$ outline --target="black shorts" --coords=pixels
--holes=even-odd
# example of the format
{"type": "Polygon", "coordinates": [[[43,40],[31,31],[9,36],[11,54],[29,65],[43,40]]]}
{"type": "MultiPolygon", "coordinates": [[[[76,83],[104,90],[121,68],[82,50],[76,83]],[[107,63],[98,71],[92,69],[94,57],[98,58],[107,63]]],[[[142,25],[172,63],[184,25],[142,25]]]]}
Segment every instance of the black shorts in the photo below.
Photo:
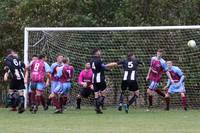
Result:
{"type": "Polygon", "coordinates": [[[10,89],[13,90],[21,90],[25,89],[24,80],[11,80],[10,85],[10,89]]]}
{"type": "Polygon", "coordinates": [[[98,83],[94,83],[93,85],[94,89],[94,92],[103,91],[105,90],[107,86],[106,87],[106,82],[102,82],[98,83]]]}
{"type": "Polygon", "coordinates": [[[94,91],[88,88],[81,88],[80,91],[80,95],[85,98],[87,98],[91,95],[94,95],[94,91]]]}
{"type": "Polygon", "coordinates": [[[137,81],[122,81],[121,88],[123,90],[127,90],[127,87],[129,91],[135,91],[139,90],[137,81]]]}

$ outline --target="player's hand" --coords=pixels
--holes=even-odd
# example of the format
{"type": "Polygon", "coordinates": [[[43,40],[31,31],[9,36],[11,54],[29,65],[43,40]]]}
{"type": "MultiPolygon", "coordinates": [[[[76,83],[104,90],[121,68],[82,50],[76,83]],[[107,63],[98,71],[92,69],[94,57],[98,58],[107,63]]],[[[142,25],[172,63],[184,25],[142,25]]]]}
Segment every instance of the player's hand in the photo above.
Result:
{"type": "Polygon", "coordinates": [[[149,80],[149,76],[147,76],[146,79],[147,82],[149,80]]]}
{"type": "Polygon", "coordinates": [[[87,83],[86,82],[82,82],[84,83],[82,84],[85,89],[87,87],[87,83]]]}
{"type": "Polygon", "coordinates": [[[90,85],[90,89],[93,90],[94,90],[94,89],[93,85],[90,85]]]}

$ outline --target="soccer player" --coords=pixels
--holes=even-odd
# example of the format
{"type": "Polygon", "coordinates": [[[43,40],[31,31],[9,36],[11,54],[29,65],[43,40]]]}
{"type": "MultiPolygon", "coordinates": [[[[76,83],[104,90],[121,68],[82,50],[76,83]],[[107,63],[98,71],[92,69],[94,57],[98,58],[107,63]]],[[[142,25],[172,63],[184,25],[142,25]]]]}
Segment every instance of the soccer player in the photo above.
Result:
{"type": "Polygon", "coordinates": [[[80,75],[79,73],[78,83],[81,87],[80,92],[77,96],[77,105],[76,109],[81,109],[81,99],[82,97],[87,98],[92,94],[94,94],[93,86],[92,81],[93,73],[91,68],[90,67],[90,63],[86,63],[85,65],[85,69],[81,71],[80,75]]]}
{"type": "Polygon", "coordinates": [[[62,85],[60,81],[59,82],[61,75],[62,77],[62,71],[64,64],[63,65],[63,60],[64,56],[60,54],[58,54],[56,60],[57,58],[57,62],[53,63],[51,66],[51,93],[49,97],[49,100],[51,100],[53,104],[56,108],[56,111],[53,113],[62,113],[61,104],[60,105],[59,95],[61,90],[62,92],[62,85]]]}
{"type": "Polygon", "coordinates": [[[44,92],[45,88],[49,85],[50,75],[51,70],[49,65],[44,61],[45,57],[44,55],[40,55],[37,60],[33,61],[30,66],[31,74],[30,73],[31,84],[31,88],[32,92],[31,97],[32,98],[31,101],[32,101],[31,110],[34,113],[36,113],[40,104],[40,102],[43,106],[44,110],[47,110],[48,108],[47,104],[45,103],[44,92]],[[45,78],[47,74],[47,79],[45,84],[45,78]]]}
{"type": "Polygon", "coordinates": [[[20,61],[17,54],[14,50],[10,49],[8,49],[7,52],[7,56],[4,60],[6,71],[4,75],[4,81],[7,81],[9,77],[11,78],[10,85],[9,93],[11,97],[12,107],[12,111],[15,111],[18,105],[18,113],[22,113],[25,111],[24,107],[24,103],[25,99],[23,95],[23,91],[25,88],[25,83],[27,83],[26,78],[27,77],[28,77],[27,69],[24,63],[20,61]]]}
{"type": "Polygon", "coordinates": [[[153,95],[152,95],[154,91],[158,94],[164,98],[165,96],[165,94],[158,89],[158,85],[161,79],[161,77],[163,73],[163,72],[167,72],[166,73],[172,84],[174,82],[167,68],[167,66],[166,62],[162,57],[163,49],[158,49],[157,54],[157,56],[151,58],[151,62],[149,70],[147,75],[146,80],[150,80],[150,85],[148,89],[147,88],[147,92],[149,103],[148,109],[152,107],[153,95]]]}
{"type": "Polygon", "coordinates": [[[65,105],[66,105],[67,101],[69,98],[69,94],[70,90],[72,87],[72,80],[74,73],[74,67],[69,64],[69,58],[64,58],[63,61],[64,64],[62,69],[60,69],[62,72],[61,71],[62,75],[60,78],[60,81],[62,85],[62,91],[60,93],[60,102],[62,110],[63,110],[65,105]]]}
{"type": "Polygon", "coordinates": [[[137,77],[138,65],[141,64],[142,64],[139,60],[135,58],[135,55],[131,52],[127,54],[127,59],[126,59],[114,64],[116,66],[122,66],[123,70],[124,70],[124,74],[123,79],[121,85],[121,89],[122,89],[120,97],[120,101],[118,109],[120,112],[122,109],[122,107],[124,99],[124,94],[128,87],[129,92],[130,90],[132,95],[132,96],[129,100],[127,104],[125,104],[125,112],[128,113],[129,107],[132,103],[136,101],[139,96],[139,90],[137,81],[137,77]]]}
{"type": "Polygon", "coordinates": [[[174,67],[172,61],[167,61],[168,70],[171,75],[172,78],[174,82],[174,84],[172,83],[171,82],[169,78],[167,84],[164,88],[165,89],[170,88],[167,91],[165,98],[166,100],[166,110],[169,110],[170,98],[170,94],[179,93],[180,93],[182,101],[182,106],[184,110],[187,110],[186,103],[186,96],[185,94],[186,92],[184,83],[185,77],[182,71],[179,67],[175,66],[174,67]]]}
{"type": "MultiPolygon", "coordinates": [[[[28,93],[28,100],[29,106],[30,108],[32,104],[32,100],[30,99],[34,99],[30,97],[33,95],[31,94],[35,92],[32,92],[31,87],[31,82],[29,82],[28,93]]],[[[37,55],[33,55],[30,63],[28,67],[31,67],[29,66],[33,63],[32,62],[38,59],[38,56],[37,55]]],[[[31,111],[32,111],[31,107],[30,110],[31,111]]]]}
{"type": "Polygon", "coordinates": [[[102,60],[101,57],[101,51],[98,49],[94,49],[93,52],[93,57],[90,62],[90,67],[92,68],[93,74],[93,84],[95,96],[95,108],[96,106],[95,110],[97,114],[101,114],[103,113],[100,108],[104,103],[105,96],[106,92],[106,84],[104,71],[107,70],[109,70],[109,66],[110,67],[114,65],[112,63],[105,65],[102,60]]]}

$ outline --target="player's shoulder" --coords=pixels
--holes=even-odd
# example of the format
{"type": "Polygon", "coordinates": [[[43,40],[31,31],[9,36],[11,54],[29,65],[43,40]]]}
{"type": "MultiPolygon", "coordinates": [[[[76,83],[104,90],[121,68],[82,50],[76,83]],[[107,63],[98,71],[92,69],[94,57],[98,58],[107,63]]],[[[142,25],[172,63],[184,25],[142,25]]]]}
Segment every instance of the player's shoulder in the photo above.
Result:
{"type": "Polygon", "coordinates": [[[162,57],[160,60],[161,63],[166,63],[166,62],[162,57]]]}
{"type": "Polygon", "coordinates": [[[176,71],[181,71],[181,69],[177,66],[172,66],[172,69],[176,71]]]}
{"type": "Polygon", "coordinates": [[[158,57],[155,56],[151,57],[151,60],[156,60],[157,58],[158,57]]]}

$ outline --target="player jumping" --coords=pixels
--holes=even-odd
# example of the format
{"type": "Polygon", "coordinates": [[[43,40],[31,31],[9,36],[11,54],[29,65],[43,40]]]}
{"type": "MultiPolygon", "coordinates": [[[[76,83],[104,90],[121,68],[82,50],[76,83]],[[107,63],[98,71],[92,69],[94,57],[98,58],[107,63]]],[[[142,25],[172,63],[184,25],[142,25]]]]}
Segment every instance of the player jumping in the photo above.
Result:
{"type": "Polygon", "coordinates": [[[157,94],[161,95],[159,96],[165,97],[165,94],[158,89],[158,85],[161,79],[161,77],[164,71],[165,71],[167,75],[171,82],[172,83],[174,82],[172,78],[171,77],[170,73],[168,71],[166,62],[162,57],[163,50],[162,49],[158,49],[157,54],[157,56],[151,58],[151,62],[149,70],[147,75],[146,80],[150,80],[150,85],[148,89],[147,88],[147,92],[149,103],[148,109],[152,107],[153,95],[152,96],[153,92],[153,91],[157,92],[157,94]]]}
{"type": "Polygon", "coordinates": [[[7,51],[7,56],[4,61],[5,65],[6,71],[4,75],[4,80],[7,81],[9,76],[11,78],[10,85],[9,94],[11,99],[12,107],[12,111],[15,111],[18,105],[18,113],[22,113],[25,111],[24,106],[25,99],[23,95],[24,94],[23,91],[25,88],[25,83],[27,83],[26,78],[27,80],[28,75],[25,64],[18,59],[18,55],[17,54],[14,50],[10,49],[8,50],[7,51]]]}
{"type": "Polygon", "coordinates": [[[53,113],[62,113],[62,111],[59,97],[61,89],[62,89],[62,85],[60,81],[59,82],[61,75],[62,77],[62,70],[64,65],[63,62],[63,57],[64,59],[63,55],[59,54],[57,57],[57,62],[53,63],[51,66],[51,93],[49,97],[49,98],[52,102],[55,107],[56,107],[56,111],[53,113]]]}
{"type": "Polygon", "coordinates": [[[124,94],[127,89],[132,92],[132,96],[129,100],[127,104],[125,104],[125,112],[128,113],[129,107],[132,103],[136,101],[139,96],[139,90],[137,81],[137,77],[138,65],[141,64],[142,64],[139,60],[135,58],[135,55],[131,52],[127,54],[127,59],[126,59],[114,64],[116,66],[122,66],[123,70],[124,70],[124,74],[123,79],[121,85],[121,89],[122,89],[119,102],[120,101],[118,109],[120,111],[122,110],[122,106],[124,101],[124,94]]]}
{"type": "Polygon", "coordinates": [[[103,113],[100,108],[100,107],[104,105],[104,101],[106,92],[106,84],[104,71],[107,70],[108,70],[109,67],[113,66],[112,62],[111,64],[109,64],[105,65],[102,60],[101,57],[101,51],[98,49],[94,49],[93,52],[93,57],[90,62],[90,67],[92,68],[93,74],[93,84],[95,96],[95,108],[96,106],[95,110],[97,114],[101,114],[103,113]]]}
{"type": "Polygon", "coordinates": [[[180,93],[182,101],[182,106],[184,110],[187,110],[186,103],[186,96],[185,94],[186,92],[184,83],[185,77],[183,73],[179,67],[175,66],[174,67],[172,61],[167,61],[168,70],[171,75],[172,79],[174,80],[174,84],[171,83],[170,79],[168,79],[167,85],[163,88],[165,89],[170,88],[167,91],[165,98],[166,100],[166,110],[169,110],[170,98],[170,94],[179,93],[180,93]]]}

